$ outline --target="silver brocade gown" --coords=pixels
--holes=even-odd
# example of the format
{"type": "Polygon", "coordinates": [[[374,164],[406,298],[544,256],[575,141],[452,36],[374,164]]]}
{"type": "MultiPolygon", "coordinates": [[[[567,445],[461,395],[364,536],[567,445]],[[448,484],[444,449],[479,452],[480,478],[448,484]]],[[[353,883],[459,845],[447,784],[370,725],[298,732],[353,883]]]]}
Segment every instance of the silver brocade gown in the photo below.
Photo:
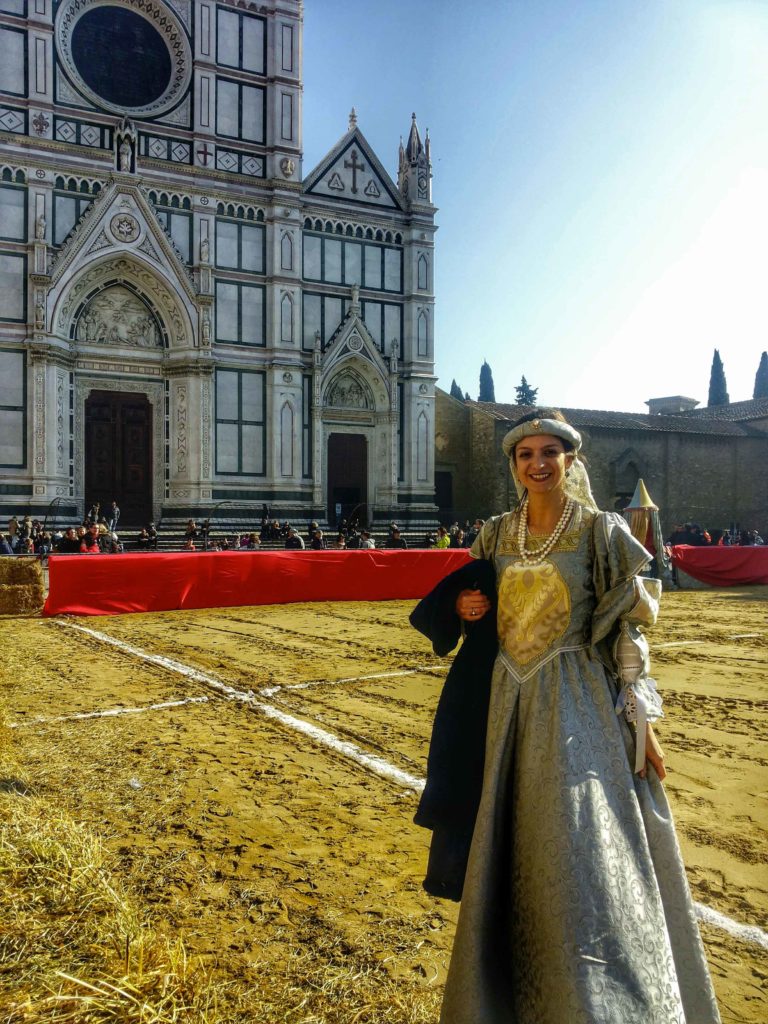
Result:
{"type": "Polygon", "coordinates": [[[497,572],[499,651],[493,674],[483,795],[476,823],[440,1024],[719,1024],[720,1019],[664,787],[650,768],[645,780],[633,774],[635,735],[614,709],[618,684],[604,666],[611,636],[621,621],[637,616],[644,584],[635,577],[649,558],[618,515],[578,509],[567,532],[540,567],[522,569],[518,563],[515,512],[488,521],[471,554],[493,560],[497,572]]]}

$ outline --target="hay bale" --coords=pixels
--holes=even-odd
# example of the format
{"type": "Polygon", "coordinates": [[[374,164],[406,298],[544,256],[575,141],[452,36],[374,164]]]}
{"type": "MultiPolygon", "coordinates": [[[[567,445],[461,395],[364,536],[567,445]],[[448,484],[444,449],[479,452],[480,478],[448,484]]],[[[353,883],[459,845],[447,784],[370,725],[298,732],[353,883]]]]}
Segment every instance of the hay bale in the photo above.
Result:
{"type": "Polygon", "coordinates": [[[16,614],[40,611],[44,603],[44,583],[41,563],[36,558],[12,557],[0,558],[0,614],[16,614]]]}

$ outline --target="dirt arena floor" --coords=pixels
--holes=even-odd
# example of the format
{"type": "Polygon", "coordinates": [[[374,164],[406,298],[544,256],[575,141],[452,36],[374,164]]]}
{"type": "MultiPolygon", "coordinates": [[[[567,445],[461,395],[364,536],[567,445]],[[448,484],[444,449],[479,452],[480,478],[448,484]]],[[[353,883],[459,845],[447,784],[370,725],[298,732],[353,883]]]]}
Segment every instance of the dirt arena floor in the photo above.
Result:
{"type": "MultiPolygon", "coordinates": [[[[429,835],[411,824],[417,797],[407,784],[423,776],[432,715],[448,665],[406,621],[414,602],[273,606],[65,620],[5,619],[0,661],[0,705],[9,724],[25,781],[104,839],[114,871],[127,881],[161,932],[184,937],[189,952],[231,985],[232,1002],[210,1020],[263,1022],[436,1021],[457,914],[456,905],[435,900],[420,888],[429,835]],[[329,971],[348,971],[337,1013],[313,1010],[312,992],[329,971]],[[85,717],[113,709],[145,709],[133,715],[85,717]],[[386,988],[388,1004],[376,1010],[377,992],[386,988]],[[321,730],[313,736],[298,730],[297,721],[321,730]],[[216,680],[238,693],[222,692],[216,680]]],[[[670,792],[694,899],[738,922],[765,928],[768,917],[768,587],[666,594],[660,622],[649,638],[667,716],[658,729],[667,755],[670,792]]],[[[768,952],[711,924],[701,926],[725,1023],[763,1024],[768,1018],[768,952]]],[[[13,981],[0,974],[0,994],[13,981]]]]}

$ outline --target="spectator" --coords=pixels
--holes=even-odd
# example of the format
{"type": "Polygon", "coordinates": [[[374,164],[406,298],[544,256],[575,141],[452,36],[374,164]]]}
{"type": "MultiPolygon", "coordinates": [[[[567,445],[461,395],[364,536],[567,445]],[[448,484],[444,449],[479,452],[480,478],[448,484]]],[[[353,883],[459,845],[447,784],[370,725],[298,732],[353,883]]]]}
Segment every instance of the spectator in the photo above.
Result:
{"type": "MultiPolygon", "coordinates": [[[[184,536],[185,542],[194,541],[199,538],[199,531],[196,523],[193,519],[189,519],[187,524],[184,536]]],[[[192,550],[195,550],[194,545],[192,550]]]]}
{"type": "Polygon", "coordinates": [[[316,532],[318,531],[319,527],[318,523],[316,521],[312,521],[308,529],[307,542],[311,545],[313,539],[316,532]]]}
{"type": "Polygon", "coordinates": [[[0,556],[8,555],[11,556],[15,553],[11,544],[11,534],[6,535],[0,535],[0,556]]]}
{"type": "Polygon", "coordinates": [[[471,527],[465,531],[466,535],[466,546],[471,547],[483,526],[485,521],[477,517],[471,527]]]}
{"type": "Polygon", "coordinates": [[[80,548],[80,553],[97,554],[101,552],[99,541],[99,528],[97,524],[93,523],[88,530],[84,532],[81,539],[80,548]]]}
{"type": "Polygon", "coordinates": [[[139,550],[149,550],[150,544],[149,532],[147,528],[143,528],[137,537],[136,541],[136,545],[139,550]]]}
{"type": "Polygon", "coordinates": [[[363,530],[361,534],[359,545],[361,549],[375,549],[375,542],[371,536],[369,531],[363,530]]]}
{"type": "Polygon", "coordinates": [[[285,543],[286,550],[303,550],[305,546],[303,539],[299,536],[294,528],[290,527],[285,543]]]}
{"type": "Polygon", "coordinates": [[[192,552],[196,551],[196,546],[194,542],[194,538],[190,536],[189,538],[185,540],[184,547],[184,551],[192,551],[192,552]]]}
{"type": "Polygon", "coordinates": [[[401,535],[399,528],[395,524],[390,536],[385,543],[384,547],[388,549],[407,549],[408,545],[406,540],[401,535]]]}
{"type": "Polygon", "coordinates": [[[451,534],[450,541],[450,548],[466,548],[465,535],[463,529],[459,528],[454,534],[451,534]]]}
{"type": "Polygon", "coordinates": [[[346,549],[346,538],[343,533],[339,533],[335,545],[335,549],[346,549]]]}
{"type": "Polygon", "coordinates": [[[149,547],[157,551],[158,543],[158,533],[154,522],[150,522],[147,532],[149,540],[149,547]]]}
{"type": "Polygon", "coordinates": [[[256,532],[251,532],[248,537],[246,545],[247,550],[258,550],[260,547],[260,538],[256,532]]]}
{"type": "Polygon", "coordinates": [[[117,529],[118,524],[120,517],[120,510],[116,501],[113,501],[111,505],[108,522],[109,531],[114,533],[117,529]]]}
{"type": "Polygon", "coordinates": [[[324,538],[322,530],[316,529],[314,533],[310,546],[311,550],[323,550],[327,549],[327,543],[324,538]]]}
{"type": "Polygon", "coordinates": [[[74,527],[70,527],[65,530],[64,534],[57,547],[57,551],[62,554],[72,554],[80,552],[80,541],[78,538],[74,527]]]}
{"type": "Polygon", "coordinates": [[[444,526],[440,525],[437,532],[437,537],[435,545],[438,549],[448,549],[451,545],[451,540],[444,526]]]}
{"type": "Polygon", "coordinates": [[[350,527],[349,533],[347,538],[346,547],[349,549],[359,549],[361,546],[361,539],[360,535],[354,527],[350,527]]]}

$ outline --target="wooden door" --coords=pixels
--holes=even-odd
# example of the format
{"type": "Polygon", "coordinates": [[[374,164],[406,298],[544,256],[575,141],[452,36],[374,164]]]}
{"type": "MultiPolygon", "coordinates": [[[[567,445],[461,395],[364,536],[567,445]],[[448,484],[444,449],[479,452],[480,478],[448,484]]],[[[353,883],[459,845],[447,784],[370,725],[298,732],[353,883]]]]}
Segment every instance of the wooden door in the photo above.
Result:
{"type": "Polygon", "coordinates": [[[361,522],[368,521],[367,496],[367,443],[364,435],[357,434],[333,433],[328,439],[327,483],[328,520],[331,525],[336,525],[341,518],[349,518],[356,510],[361,522]],[[341,511],[337,512],[336,505],[341,505],[341,511]]]}
{"type": "Polygon", "coordinates": [[[152,519],[152,409],[146,396],[117,392],[93,391],[85,404],[85,512],[97,501],[101,504],[101,514],[108,518],[112,501],[116,500],[121,510],[120,528],[145,526],[152,519]]]}

